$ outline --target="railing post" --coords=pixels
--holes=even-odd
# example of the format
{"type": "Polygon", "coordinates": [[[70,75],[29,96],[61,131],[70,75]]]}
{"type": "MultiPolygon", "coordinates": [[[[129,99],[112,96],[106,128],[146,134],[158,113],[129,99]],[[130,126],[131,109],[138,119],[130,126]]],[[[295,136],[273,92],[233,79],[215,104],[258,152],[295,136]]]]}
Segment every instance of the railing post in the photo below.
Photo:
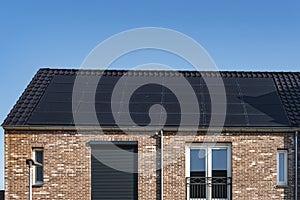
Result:
{"type": "Polygon", "coordinates": [[[187,200],[190,200],[190,178],[186,178],[186,196],[187,200]]]}
{"type": "Polygon", "coordinates": [[[211,200],[212,198],[212,178],[211,177],[207,177],[206,181],[208,182],[206,182],[207,188],[207,194],[206,195],[207,199],[211,200]]]}

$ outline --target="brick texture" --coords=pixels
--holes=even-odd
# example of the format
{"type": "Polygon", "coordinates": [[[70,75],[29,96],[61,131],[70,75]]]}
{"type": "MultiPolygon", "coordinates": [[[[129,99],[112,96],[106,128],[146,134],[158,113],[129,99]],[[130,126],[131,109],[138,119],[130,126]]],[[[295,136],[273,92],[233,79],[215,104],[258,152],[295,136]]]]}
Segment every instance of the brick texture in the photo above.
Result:
{"type": "MultiPolygon", "coordinates": [[[[5,187],[6,199],[28,199],[28,169],[25,163],[26,159],[31,157],[33,147],[44,147],[44,186],[33,188],[33,199],[64,199],[77,200],[91,199],[90,186],[90,148],[86,143],[93,140],[110,141],[138,141],[138,168],[139,172],[138,179],[138,194],[139,200],[153,200],[158,199],[159,187],[159,175],[157,167],[158,156],[156,139],[150,137],[153,132],[136,132],[130,135],[121,134],[117,132],[101,134],[95,131],[91,131],[81,136],[74,131],[9,131],[5,132],[5,187]]],[[[287,133],[224,133],[216,139],[219,143],[230,143],[232,148],[232,199],[255,199],[259,200],[280,199],[294,199],[294,182],[295,178],[294,169],[294,135],[287,133]],[[277,161],[277,149],[288,149],[288,187],[276,187],[277,161]]],[[[176,135],[166,131],[164,139],[164,200],[186,199],[185,166],[185,145],[190,142],[211,141],[205,134],[200,133],[195,137],[186,132],[184,136],[176,135]]]]}

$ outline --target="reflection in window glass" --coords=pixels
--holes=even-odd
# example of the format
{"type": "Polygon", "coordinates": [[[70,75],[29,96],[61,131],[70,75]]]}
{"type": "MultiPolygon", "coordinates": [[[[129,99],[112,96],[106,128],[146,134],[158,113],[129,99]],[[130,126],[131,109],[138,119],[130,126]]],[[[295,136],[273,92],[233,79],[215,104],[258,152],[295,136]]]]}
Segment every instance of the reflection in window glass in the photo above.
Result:
{"type": "Polygon", "coordinates": [[[190,152],[190,173],[191,179],[189,180],[193,183],[190,187],[190,198],[206,198],[206,192],[207,188],[206,183],[207,182],[206,177],[206,150],[204,149],[191,149],[190,152]]]}
{"type": "Polygon", "coordinates": [[[193,172],[204,172],[205,170],[206,151],[203,149],[192,149],[190,152],[190,171],[193,172]]]}
{"type": "MultiPolygon", "coordinates": [[[[35,185],[42,185],[43,183],[43,166],[34,166],[34,180],[33,180],[35,185]]],[[[43,149],[39,148],[34,148],[33,151],[33,156],[35,161],[43,165],[43,161],[44,157],[43,153],[43,149]]]]}
{"type": "Polygon", "coordinates": [[[279,180],[280,182],[284,182],[284,170],[285,172],[284,165],[284,153],[279,153],[279,180]]]}
{"type": "Polygon", "coordinates": [[[228,187],[227,186],[227,181],[226,177],[228,176],[227,171],[227,149],[213,149],[212,152],[212,197],[215,198],[227,198],[228,187]]]}
{"type": "Polygon", "coordinates": [[[285,150],[279,150],[277,156],[277,179],[278,185],[287,185],[287,151],[285,150]]]}
{"type": "Polygon", "coordinates": [[[213,155],[212,158],[213,163],[212,164],[213,170],[227,170],[227,149],[213,149],[212,152],[213,155]]]}

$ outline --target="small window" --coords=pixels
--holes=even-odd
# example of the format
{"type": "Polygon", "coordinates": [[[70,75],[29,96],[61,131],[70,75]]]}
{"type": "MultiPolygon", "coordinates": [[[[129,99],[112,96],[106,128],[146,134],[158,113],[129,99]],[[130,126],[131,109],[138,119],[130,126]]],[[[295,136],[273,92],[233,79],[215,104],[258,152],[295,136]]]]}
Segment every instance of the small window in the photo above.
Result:
{"type": "Polygon", "coordinates": [[[277,184],[281,186],[283,185],[283,186],[287,185],[287,169],[288,171],[287,162],[287,151],[285,150],[279,150],[277,154],[277,184]]]}
{"type": "MultiPolygon", "coordinates": [[[[34,166],[33,169],[33,185],[43,185],[43,177],[44,175],[43,170],[43,166],[34,166]]],[[[33,148],[33,159],[34,161],[39,163],[43,165],[44,153],[42,148],[33,148]]]]}

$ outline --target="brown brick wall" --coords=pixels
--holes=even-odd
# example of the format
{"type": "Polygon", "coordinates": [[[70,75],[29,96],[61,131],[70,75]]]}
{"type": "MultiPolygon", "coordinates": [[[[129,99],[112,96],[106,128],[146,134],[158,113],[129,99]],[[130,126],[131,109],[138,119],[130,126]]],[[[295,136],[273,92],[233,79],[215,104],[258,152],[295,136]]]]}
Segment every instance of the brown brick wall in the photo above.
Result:
{"type": "MultiPolygon", "coordinates": [[[[218,138],[217,141],[221,143],[231,143],[232,161],[232,195],[233,199],[255,199],[259,200],[266,199],[294,199],[294,145],[294,138],[293,134],[256,134],[239,133],[237,134],[227,134],[218,138]],[[289,169],[288,176],[288,187],[282,188],[276,186],[277,180],[277,149],[288,149],[288,165],[289,169]]],[[[173,155],[180,155],[175,162],[164,168],[166,179],[165,177],[164,187],[165,199],[185,199],[185,189],[182,175],[185,174],[185,166],[184,145],[188,142],[195,142],[210,141],[204,137],[206,136],[187,136],[179,138],[175,136],[168,136],[164,138],[166,151],[172,152],[173,155]],[[167,146],[169,142],[171,145],[167,146]]],[[[168,158],[172,159],[172,155],[168,158]]],[[[164,162],[168,162],[166,158],[164,162]]]]}
{"type": "MultiPolygon", "coordinates": [[[[135,133],[131,135],[125,135],[111,132],[110,134],[100,135],[95,132],[90,132],[84,137],[80,137],[72,131],[6,131],[5,138],[5,181],[6,199],[27,199],[28,191],[28,170],[24,160],[31,157],[31,151],[32,147],[44,147],[44,185],[33,189],[33,195],[34,199],[68,199],[77,200],[90,199],[90,149],[85,143],[92,140],[138,141],[139,163],[138,188],[139,200],[152,200],[157,199],[156,195],[159,188],[157,179],[156,164],[157,157],[156,152],[156,140],[150,137],[153,133],[151,132],[135,133]]],[[[217,142],[230,143],[232,147],[232,180],[233,184],[232,193],[233,199],[294,199],[294,142],[293,134],[265,133],[226,133],[217,138],[217,142]],[[276,187],[276,155],[277,149],[288,149],[289,182],[288,187],[284,188],[276,187]]],[[[204,135],[193,136],[186,134],[186,136],[175,136],[165,132],[164,143],[164,164],[164,200],[186,199],[185,178],[185,147],[186,143],[194,141],[198,142],[209,141],[204,135]]]]}

